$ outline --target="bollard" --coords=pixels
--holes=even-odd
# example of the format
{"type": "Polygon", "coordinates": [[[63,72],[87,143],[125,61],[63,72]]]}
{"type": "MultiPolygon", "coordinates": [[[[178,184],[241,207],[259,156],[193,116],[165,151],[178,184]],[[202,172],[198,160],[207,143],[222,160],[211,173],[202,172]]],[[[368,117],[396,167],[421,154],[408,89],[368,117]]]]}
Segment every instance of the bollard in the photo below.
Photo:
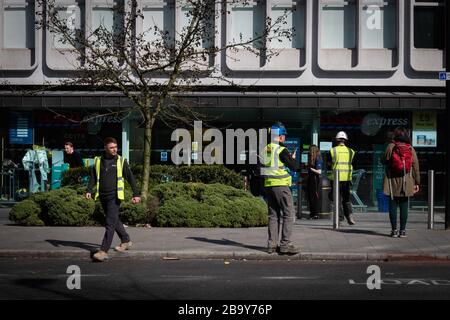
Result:
{"type": "Polygon", "coordinates": [[[333,200],[334,204],[333,217],[333,229],[339,229],[339,210],[340,206],[339,179],[339,170],[335,170],[334,172],[333,191],[333,200]]]}
{"type": "Polygon", "coordinates": [[[433,229],[434,227],[434,192],[435,194],[434,185],[434,170],[429,170],[428,173],[428,229],[433,229]]]}

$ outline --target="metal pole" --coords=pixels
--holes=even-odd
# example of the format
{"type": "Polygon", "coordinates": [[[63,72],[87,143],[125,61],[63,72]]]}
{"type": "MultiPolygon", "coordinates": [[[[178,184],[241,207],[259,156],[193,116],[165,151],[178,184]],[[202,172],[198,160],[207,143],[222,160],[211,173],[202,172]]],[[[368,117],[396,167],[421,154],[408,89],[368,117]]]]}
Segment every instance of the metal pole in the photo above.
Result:
{"type": "Polygon", "coordinates": [[[302,188],[300,172],[298,173],[299,175],[297,185],[297,216],[300,220],[302,217],[302,193],[301,195],[302,188]]]}
{"type": "Polygon", "coordinates": [[[1,184],[1,193],[0,195],[4,194],[3,193],[4,182],[3,171],[4,152],[4,139],[2,136],[1,141],[1,155],[2,167],[1,184]]]}
{"type": "Polygon", "coordinates": [[[429,170],[428,173],[428,229],[433,229],[434,227],[434,196],[435,192],[434,185],[434,170],[429,170]]]}
{"type": "Polygon", "coordinates": [[[334,204],[333,217],[333,229],[339,229],[339,212],[340,204],[339,179],[339,170],[335,170],[334,172],[333,191],[333,200],[334,204]]]}

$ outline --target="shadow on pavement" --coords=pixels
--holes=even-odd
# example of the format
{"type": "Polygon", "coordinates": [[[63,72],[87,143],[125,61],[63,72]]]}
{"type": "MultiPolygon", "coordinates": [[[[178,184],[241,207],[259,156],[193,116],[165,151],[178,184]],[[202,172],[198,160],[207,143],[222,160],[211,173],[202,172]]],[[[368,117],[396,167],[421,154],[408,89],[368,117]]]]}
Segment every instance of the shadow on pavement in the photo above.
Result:
{"type": "Polygon", "coordinates": [[[90,253],[94,253],[98,250],[100,246],[96,244],[88,243],[73,241],[66,241],[50,239],[48,239],[44,241],[48,242],[55,247],[71,247],[80,248],[90,252],[90,253]]]}
{"type": "Polygon", "coordinates": [[[222,245],[227,246],[235,246],[255,250],[266,252],[267,251],[267,247],[256,246],[246,245],[241,243],[226,239],[218,240],[220,239],[210,239],[202,237],[186,237],[186,239],[190,239],[198,241],[206,242],[214,244],[222,245]]]}
{"type": "Polygon", "coordinates": [[[374,231],[369,230],[353,229],[339,229],[335,230],[331,228],[315,228],[317,229],[329,231],[333,231],[338,232],[352,234],[360,234],[373,235],[385,237],[389,237],[391,236],[387,233],[381,233],[374,231]]]}

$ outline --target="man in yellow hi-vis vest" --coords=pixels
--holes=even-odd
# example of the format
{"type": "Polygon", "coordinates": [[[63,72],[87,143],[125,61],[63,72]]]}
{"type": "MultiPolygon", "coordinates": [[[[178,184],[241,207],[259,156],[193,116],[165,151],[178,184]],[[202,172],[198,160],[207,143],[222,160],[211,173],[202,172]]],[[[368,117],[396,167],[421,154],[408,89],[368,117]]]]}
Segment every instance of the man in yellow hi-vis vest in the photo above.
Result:
{"type": "Polygon", "coordinates": [[[261,172],[261,176],[264,177],[264,183],[268,204],[269,223],[268,230],[268,244],[267,253],[274,253],[278,249],[280,254],[295,254],[300,251],[291,241],[292,228],[295,214],[293,204],[293,200],[290,187],[292,183],[292,179],[286,167],[293,171],[300,171],[295,161],[295,151],[292,157],[284,144],[287,132],[283,124],[277,123],[271,127],[271,143],[266,146],[263,152],[261,172]],[[281,238],[278,246],[279,231],[282,223],[281,234],[281,238]]]}
{"type": "Polygon", "coordinates": [[[140,203],[139,191],[133,175],[128,165],[126,160],[117,154],[117,141],[113,138],[109,137],[104,140],[105,154],[101,157],[95,157],[94,166],[91,171],[90,179],[87,189],[86,198],[91,200],[94,185],[96,190],[94,199],[99,198],[106,215],[105,233],[100,250],[92,256],[95,261],[103,261],[108,259],[107,252],[111,246],[115,230],[121,239],[121,245],[114,247],[116,251],[122,252],[129,249],[132,245],[130,238],[123,225],[119,217],[120,202],[124,200],[124,178],[131,184],[133,192],[132,203],[140,203]]]}
{"type": "MultiPolygon", "coordinates": [[[[335,181],[334,172],[335,170],[339,170],[339,188],[342,201],[343,211],[345,218],[350,225],[354,225],[355,223],[352,213],[352,206],[350,200],[353,165],[352,166],[355,154],[354,150],[346,146],[349,138],[345,132],[341,131],[336,134],[337,145],[329,151],[329,164],[331,171],[328,176],[330,180],[335,181]]],[[[332,197],[333,190],[332,188],[330,195],[332,197]]]]}

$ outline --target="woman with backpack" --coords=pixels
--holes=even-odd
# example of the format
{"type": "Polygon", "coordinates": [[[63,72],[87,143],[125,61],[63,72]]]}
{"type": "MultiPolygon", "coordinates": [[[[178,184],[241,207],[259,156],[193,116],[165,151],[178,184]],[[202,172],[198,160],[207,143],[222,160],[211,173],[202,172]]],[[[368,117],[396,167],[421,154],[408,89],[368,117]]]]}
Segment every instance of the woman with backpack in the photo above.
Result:
{"type": "Polygon", "coordinates": [[[310,219],[319,219],[320,207],[321,204],[320,199],[320,181],[321,171],[323,164],[319,148],[315,145],[311,145],[309,149],[307,169],[308,169],[307,188],[307,193],[310,210],[310,219]]]}
{"type": "Polygon", "coordinates": [[[384,154],[381,158],[381,162],[386,165],[383,187],[383,193],[389,196],[389,216],[392,229],[391,234],[392,237],[406,237],[406,226],[408,214],[408,198],[412,196],[419,191],[420,179],[420,175],[419,164],[416,152],[411,145],[411,140],[407,131],[405,128],[397,127],[394,132],[393,139],[389,144],[384,154]],[[400,207],[400,230],[397,229],[397,207],[400,207]]]}

